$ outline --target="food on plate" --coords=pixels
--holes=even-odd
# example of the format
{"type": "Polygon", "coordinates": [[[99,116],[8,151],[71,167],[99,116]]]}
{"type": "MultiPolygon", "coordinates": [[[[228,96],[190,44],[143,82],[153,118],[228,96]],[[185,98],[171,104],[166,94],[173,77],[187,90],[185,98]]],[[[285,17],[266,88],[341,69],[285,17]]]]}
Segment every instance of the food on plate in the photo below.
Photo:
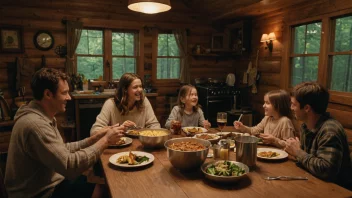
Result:
{"type": "Polygon", "coordinates": [[[123,164],[128,163],[130,165],[135,165],[140,164],[145,161],[149,161],[149,158],[145,156],[138,156],[134,154],[133,154],[130,150],[129,155],[124,155],[119,157],[116,162],[120,164],[123,164]]]}
{"type": "Polygon", "coordinates": [[[130,130],[129,129],[128,134],[133,135],[139,135],[139,131],[135,130],[130,130]]]}
{"type": "Polygon", "coordinates": [[[212,175],[223,176],[240,176],[244,174],[245,174],[245,170],[233,163],[228,161],[219,161],[207,167],[206,171],[207,173],[212,175]]]}
{"type": "Polygon", "coordinates": [[[126,139],[124,138],[120,138],[120,140],[116,142],[116,145],[119,145],[117,146],[122,145],[126,143],[126,139]]]}
{"type": "Polygon", "coordinates": [[[207,140],[214,139],[217,137],[209,134],[202,134],[200,135],[195,136],[198,137],[196,138],[207,140]]]}
{"type": "Polygon", "coordinates": [[[206,147],[203,145],[197,142],[189,141],[181,141],[183,142],[172,143],[169,147],[174,150],[185,151],[197,151],[204,150],[206,147]]]}
{"type": "Polygon", "coordinates": [[[260,152],[259,151],[258,156],[262,157],[271,158],[279,156],[280,154],[276,152],[270,151],[262,151],[264,152],[260,152]]]}
{"type": "Polygon", "coordinates": [[[194,133],[199,133],[203,132],[201,128],[197,127],[192,127],[194,128],[185,128],[184,130],[185,132],[194,133]]]}
{"type": "Polygon", "coordinates": [[[169,134],[165,131],[155,130],[145,130],[147,131],[142,131],[138,134],[144,136],[156,137],[159,136],[164,136],[169,134]]]}

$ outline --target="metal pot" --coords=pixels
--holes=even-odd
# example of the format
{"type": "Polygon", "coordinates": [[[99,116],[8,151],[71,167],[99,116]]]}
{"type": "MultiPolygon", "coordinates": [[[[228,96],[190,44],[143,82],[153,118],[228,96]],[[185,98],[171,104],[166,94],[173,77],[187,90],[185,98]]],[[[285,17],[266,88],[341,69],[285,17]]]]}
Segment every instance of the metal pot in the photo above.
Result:
{"type": "Polygon", "coordinates": [[[254,167],[256,165],[257,155],[257,146],[258,138],[249,136],[241,136],[235,138],[236,152],[236,161],[241,162],[245,164],[250,167],[254,167]]]}

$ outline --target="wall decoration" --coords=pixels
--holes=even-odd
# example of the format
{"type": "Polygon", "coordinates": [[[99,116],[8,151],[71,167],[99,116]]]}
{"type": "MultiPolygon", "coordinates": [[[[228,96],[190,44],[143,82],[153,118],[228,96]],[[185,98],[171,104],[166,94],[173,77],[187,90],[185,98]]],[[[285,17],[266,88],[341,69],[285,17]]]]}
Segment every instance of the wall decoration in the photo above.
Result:
{"type": "Polygon", "coordinates": [[[51,49],[54,45],[54,38],[50,32],[46,31],[38,31],[34,36],[33,41],[36,48],[40,50],[46,51],[51,49]]]}
{"type": "Polygon", "coordinates": [[[0,53],[22,53],[23,51],[23,34],[22,27],[20,26],[0,26],[0,53]]]}

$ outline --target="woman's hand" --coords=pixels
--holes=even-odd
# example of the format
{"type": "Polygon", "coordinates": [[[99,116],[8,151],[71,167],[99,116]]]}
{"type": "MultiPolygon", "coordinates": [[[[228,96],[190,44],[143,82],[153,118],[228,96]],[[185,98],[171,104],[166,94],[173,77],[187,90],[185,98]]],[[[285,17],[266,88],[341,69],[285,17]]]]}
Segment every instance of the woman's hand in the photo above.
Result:
{"type": "Polygon", "coordinates": [[[122,124],[127,130],[127,128],[136,127],[136,124],[133,122],[129,120],[127,120],[122,124]]]}
{"type": "Polygon", "coordinates": [[[204,129],[205,127],[208,131],[209,128],[211,128],[211,124],[208,120],[204,120],[203,123],[204,129]]]}
{"type": "Polygon", "coordinates": [[[259,136],[263,141],[264,144],[274,144],[277,140],[277,138],[270,134],[265,134],[261,133],[260,135],[259,133],[259,136]]]}
{"type": "Polygon", "coordinates": [[[236,129],[241,130],[244,126],[242,122],[238,121],[234,121],[234,123],[233,124],[236,129]]]}

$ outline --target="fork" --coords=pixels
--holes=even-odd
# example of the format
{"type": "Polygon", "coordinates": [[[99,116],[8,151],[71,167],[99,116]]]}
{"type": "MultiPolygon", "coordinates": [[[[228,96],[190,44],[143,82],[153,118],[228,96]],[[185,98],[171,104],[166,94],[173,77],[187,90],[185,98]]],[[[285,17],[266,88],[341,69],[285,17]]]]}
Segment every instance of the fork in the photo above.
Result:
{"type": "Polygon", "coordinates": [[[308,178],[307,177],[295,176],[275,176],[277,177],[272,176],[269,176],[264,178],[266,180],[308,180],[308,178]]]}
{"type": "Polygon", "coordinates": [[[129,126],[128,130],[135,130],[133,129],[137,130],[142,128],[143,127],[139,127],[135,125],[130,127],[129,126]]]}

